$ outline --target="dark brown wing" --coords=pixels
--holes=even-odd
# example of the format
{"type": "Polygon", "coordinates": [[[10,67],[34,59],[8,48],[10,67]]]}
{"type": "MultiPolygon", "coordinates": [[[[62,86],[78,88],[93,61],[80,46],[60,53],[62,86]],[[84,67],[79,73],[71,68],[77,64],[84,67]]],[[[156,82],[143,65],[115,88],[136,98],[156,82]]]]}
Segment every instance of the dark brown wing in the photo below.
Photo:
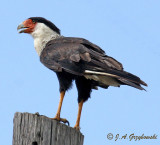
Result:
{"type": "Polygon", "coordinates": [[[62,71],[62,68],[68,71],[73,71],[74,74],[80,74],[82,75],[87,68],[88,67],[93,70],[98,68],[102,70],[103,72],[103,68],[110,68],[114,69],[121,70],[123,69],[122,64],[117,61],[114,59],[106,55],[102,49],[96,45],[86,40],[81,38],[63,37],[51,41],[47,43],[47,44],[41,55],[41,62],[47,67],[55,71],[62,71]],[[102,68],[98,67],[102,65],[102,68]]]}
{"type": "Polygon", "coordinates": [[[60,72],[63,70],[76,75],[83,75],[85,68],[85,62],[90,61],[91,58],[90,58],[86,52],[87,52],[87,48],[80,46],[81,44],[66,41],[66,39],[56,39],[51,41],[50,41],[42,52],[40,59],[43,64],[50,69],[56,72],[60,72]],[[84,60],[84,62],[80,61],[83,60],[84,60]]]}
{"type": "Polygon", "coordinates": [[[138,77],[127,72],[123,71],[123,67],[122,64],[117,61],[113,58],[106,55],[102,49],[96,45],[84,39],[78,38],[66,37],[62,37],[48,42],[44,50],[43,50],[40,58],[42,63],[47,67],[52,70],[56,72],[60,72],[63,70],[73,74],[82,76],[85,75],[86,70],[92,71],[94,75],[94,72],[99,75],[103,73],[110,74],[109,76],[114,78],[121,82],[122,84],[126,84],[132,86],[136,85],[140,86],[140,84],[146,85],[145,83],[141,81],[138,77]],[[133,83],[134,85],[131,84],[133,83]]]}

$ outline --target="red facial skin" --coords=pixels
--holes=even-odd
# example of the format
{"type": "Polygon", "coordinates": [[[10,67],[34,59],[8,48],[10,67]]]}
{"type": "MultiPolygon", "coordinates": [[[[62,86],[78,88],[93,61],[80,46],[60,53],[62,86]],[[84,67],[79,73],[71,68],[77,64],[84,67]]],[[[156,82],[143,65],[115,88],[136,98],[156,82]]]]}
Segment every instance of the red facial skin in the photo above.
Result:
{"type": "Polygon", "coordinates": [[[36,22],[34,22],[30,19],[28,19],[24,21],[23,24],[25,27],[26,28],[28,28],[23,31],[25,33],[32,33],[33,32],[36,25],[36,22]]]}

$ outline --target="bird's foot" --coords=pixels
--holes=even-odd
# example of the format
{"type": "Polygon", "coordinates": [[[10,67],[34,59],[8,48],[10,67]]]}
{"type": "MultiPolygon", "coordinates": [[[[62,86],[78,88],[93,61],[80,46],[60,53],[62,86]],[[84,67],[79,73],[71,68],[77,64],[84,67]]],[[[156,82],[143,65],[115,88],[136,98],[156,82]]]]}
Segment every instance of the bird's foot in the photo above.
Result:
{"type": "Polygon", "coordinates": [[[80,129],[79,125],[75,125],[74,128],[75,129],[79,131],[80,131],[80,129]]]}
{"type": "Polygon", "coordinates": [[[69,127],[70,125],[70,124],[68,120],[64,118],[61,118],[57,116],[53,118],[51,118],[51,119],[59,121],[59,122],[63,122],[64,124],[68,124],[69,127]]]}

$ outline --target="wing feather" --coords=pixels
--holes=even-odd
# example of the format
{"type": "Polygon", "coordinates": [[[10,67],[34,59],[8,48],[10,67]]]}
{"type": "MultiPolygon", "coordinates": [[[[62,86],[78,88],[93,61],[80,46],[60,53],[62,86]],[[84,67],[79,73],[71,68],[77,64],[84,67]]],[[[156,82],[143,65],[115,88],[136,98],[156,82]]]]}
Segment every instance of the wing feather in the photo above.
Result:
{"type": "MultiPolygon", "coordinates": [[[[141,84],[147,86],[147,84],[141,80],[140,79],[140,78],[134,75],[123,70],[123,68],[122,64],[113,58],[109,56],[107,56],[103,50],[101,48],[85,39],[79,38],[67,37],[64,37],[56,39],[49,41],[41,54],[40,59],[43,64],[50,69],[56,72],[65,71],[71,73],[75,75],[83,76],[87,74],[87,75],[91,75],[93,74],[105,76],[110,77],[115,79],[112,80],[120,82],[122,84],[131,85],[129,86],[135,87],[139,89],[144,89],[139,85],[141,84]]],[[[102,83],[101,87],[102,86],[107,87],[101,82],[99,82],[100,85],[102,83]]],[[[90,78],[92,77],[87,76],[90,78]]]]}

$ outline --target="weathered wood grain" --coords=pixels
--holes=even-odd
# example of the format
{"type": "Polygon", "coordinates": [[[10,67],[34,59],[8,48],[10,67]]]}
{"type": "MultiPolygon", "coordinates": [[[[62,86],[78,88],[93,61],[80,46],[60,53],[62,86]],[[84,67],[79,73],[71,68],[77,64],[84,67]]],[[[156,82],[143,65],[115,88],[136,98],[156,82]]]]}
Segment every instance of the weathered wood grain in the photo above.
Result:
{"type": "Polygon", "coordinates": [[[78,131],[72,128],[44,116],[41,116],[37,114],[23,113],[16,112],[14,116],[14,120],[13,139],[13,145],[83,145],[84,136],[78,131]]]}

